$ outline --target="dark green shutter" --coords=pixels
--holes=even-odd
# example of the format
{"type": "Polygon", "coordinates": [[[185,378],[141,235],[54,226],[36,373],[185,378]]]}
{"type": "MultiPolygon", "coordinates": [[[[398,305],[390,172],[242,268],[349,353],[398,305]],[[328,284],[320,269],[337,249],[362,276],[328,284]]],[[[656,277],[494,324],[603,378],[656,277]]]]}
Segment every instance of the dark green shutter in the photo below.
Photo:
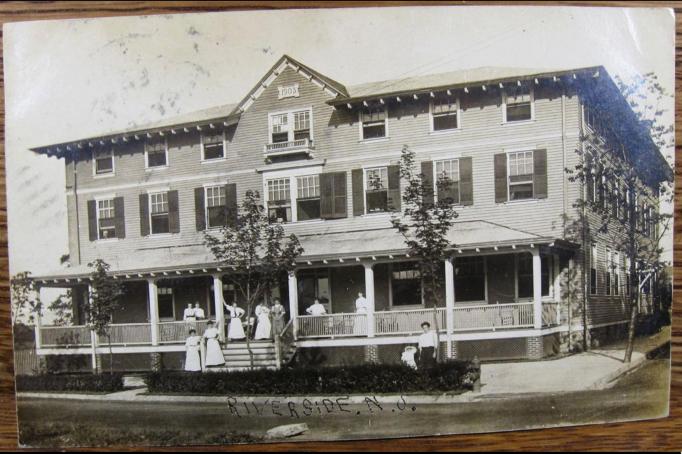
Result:
{"type": "Polygon", "coordinates": [[[547,171],[547,152],[544,148],[539,150],[535,150],[533,154],[534,160],[534,197],[539,199],[546,198],[548,194],[547,171]]]}
{"type": "Polygon", "coordinates": [[[494,168],[495,190],[495,203],[502,203],[508,201],[507,176],[507,157],[506,153],[494,154],[494,168]]]}
{"type": "Polygon", "coordinates": [[[98,239],[97,224],[97,215],[96,211],[97,209],[95,200],[89,200],[87,203],[88,220],[89,234],[89,241],[95,241],[98,239]]]}
{"type": "Polygon", "coordinates": [[[236,183],[225,184],[226,208],[226,222],[227,226],[232,227],[237,227],[238,210],[237,195],[236,183]]]}
{"type": "Polygon", "coordinates": [[[459,186],[459,193],[460,203],[463,205],[473,205],[473,189],[472,166],[472,157],[459,158],[459,179],[460,177],[459,186]]]}
{"type": "Polygon", "coordinates": [[[346,198],[346,172],[334,172],[332,173],[324,173],[320,174],[320,215],[322,219],[334,219],[347,217],[346,198]]]}
{"type": "Polygon", "coordinates": [[[168,192],[168,199],[169,221],[169,229],[170,233],[180,233],[179,207],[178,190],[173,190],[168,192]]]}
{"type": "Polygon", "coordinates": [[[195,215],[196,231],[204,231],[206,227],[205,195],[205,187],[199,187],[194,189],[195,209],[195,215]]]}
{"type": "Polygon", "coordinates": [[[353,213],[354,216],[360,216],[364,215],[365,208],[364,205],[364,173],[363,169],[352,169],[352,191],[353,213]]]}
{"type": "Polygon", "coordinates": [[[147,193],[143,193],[139,195],[140,215],[140,228],[141,236],[147,236],[150,234],[149,211],[149,197],[147,193]]]}
{"type": "Polygon", "coordinates": [[[389,211],[400,211],[401,207],[400,173],[400,165],[387,166],[388,181],[387,207],[389,211]]]}
{"type": "Polygon", "coordinates": [[[120,239],[125,239],[125,220],[124,205],[124,201],[123,197],[115,197],[114,200],[114,207],[115,225],[116,237],[120,239]]]}
{"type": "Polygon", "coordinates": [[[421,167],[422,181],[425,188],[425,192],[423,197],[423,201],[425,205],[434,205],[434,192],[433,169],[433,161],[421,161],[421,167]]]}

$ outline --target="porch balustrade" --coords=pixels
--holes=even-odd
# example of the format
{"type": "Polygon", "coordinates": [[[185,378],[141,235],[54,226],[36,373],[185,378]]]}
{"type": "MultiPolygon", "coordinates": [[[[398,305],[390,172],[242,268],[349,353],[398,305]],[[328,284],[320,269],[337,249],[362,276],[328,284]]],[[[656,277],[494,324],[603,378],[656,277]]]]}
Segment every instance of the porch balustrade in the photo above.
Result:
{"type": "Polygon", "coordinates": [[[534,325],[534,302],[499,304],[490,304],[466,306],[459,306],[454,308],[454,331],[464,331],[491,330],[515,328],[532,328],[534,325]]]}
{"type": "MultiPolygon", "coordinates": [[[[506,304],[457,305],[452,310],[453,332],[494,331],[508,329],[525,329],[534,327],[534,303],[531,301],[506,304]]],[[[308,315],[297,317],[297,337],[302,339],[319,338],[364,337],[369,336],[368,315],[363,313],[341,313],[314,316],[308,315]]],[[[426,320],[434,328],[434,309],[430,308],[374,312],[374,335],[413,335],[422,332],[421,325],[426,320]]],[[[85,326],[40,326],[42,347],[83,347],[91,345],[89,328],[85,326]]],[[[152,345],[152,326],[149,322],[137,324],[110,324],[111,341],[113,345],[152,345]]],[[[159,344],[183,344],[192,328],[196,329],[198,335],[203,335],[207,327],[207,320],[192,322],[179,321],[169,322],[158,323],[158,334],[159,344]]],[[[559,322],[559,304],[555,302],[544,302],[542,306],[542,327],[556,326],[559,322]]],[[[436,321],[440,333],[446,332],[448,308],[440,307],[435,310],[436,321]]],[[[105,336],[98,339],[100,346],[106,346],[108,342],[105,336]]]]}
{"type": "MultiPolygon", "coordinates": [[[[422,332],[421,324],[426,321],[435,329],[434,318],[434,309],[418,309],[414,310],[384,311],[375,313],[375,330],[376,334],[414,334],[422,332]]],[[[439,331],[445,331],[446,325],[446,308],[437,308],[435,312],[439,331]]]]}
{"type": "MultiPolygon", "coordinates": [[[[113,324],[109,325],[108,330],[112,345],[145,345],[151,343],[151,325],[148,323],[131,323],[129,324],[113,324]]],[[[103,346],[108,345],[110,339],[106,336],[99,336],[98,341],[99,345],[103,346]]]]}
{"type": "Polygon", "coordinates": [[[62,347],[66,346],[79,347],[91,345],[91,336],[89,327],[85,326],[40,326],[41,340],[42,347],[62,347]]]}
{"type": "Polygon", "coordinates": [[[299,337],[336,337],[359,336],[366,336],[368,332],[367,327],[367,314],[344,313],[338,314],[298,316],[298,321],[299,337]]]}
{"type": "Polygon", "coordinates": [[[195,329],[198,336],[202,336],[207,328],[208,320],[200,320],[202,321],[188,322],[183,321],[165,322],[159,323],[159,343],[163,344],[166,343],[184,343],[189,335],[189,329],[195,329]]]}

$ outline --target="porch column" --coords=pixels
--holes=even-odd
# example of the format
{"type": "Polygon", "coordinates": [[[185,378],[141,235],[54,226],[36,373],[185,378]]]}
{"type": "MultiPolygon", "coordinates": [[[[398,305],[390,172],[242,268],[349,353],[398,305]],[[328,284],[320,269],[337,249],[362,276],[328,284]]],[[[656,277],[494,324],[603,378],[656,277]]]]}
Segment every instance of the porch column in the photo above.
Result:
{"type": "MultiPolygon", "coordinates": [[[[91,367],[94,372],[98,372],[97,346],[98,340],[95,331],[91,328],[90,332],[91,342],[91,367]]],[[[88,283],[88,305],[92,306],[92,296],[93,292],[92,285],[88,283]]]]}
{"type": "Polygon", "coordinates": [[[367,315],[367,333],[368,337],[375,337],[375,312],[374,281],[373,264],[368,262],[364,263],[365,275],[365,296],[368,304],[367,315]]]}
{"type": "Polygon", "coordinates": [[[455,297],[454,274],[454,258],[448,258],[444,260],[445,268],[445,291],[446,313],[446,335],[447,343],[446,352],[448,358],[452,358],[453,354],[452,348],[452,344],[454,328],[454,309],[455,297]]]}
{"type": "Polygon", "coordinates": [[[297,339],[298,331],[298,317],[299,313],[298,304],[298,288],[296,272],[292,270],[288,276],[289,309],[292,325],[294,335],[294,339],[297,339]]]}
{"type": "Polygon", "coordinates": [[[554,279],[553,286],[553,299],[556,304],[556,322],[558,325],[561,324],[561,279],[560,256],[557,254],[553,254],[552,258],[554,279]]]}
{"type": "Polygon", "coordinates": [[[151,335],[151,344],[154,346],[158,345],[159,330],[158,323],[159,325],[158,302],[158,294],[157,281],[153,278],[148,278],[148,296],[149,312],[151,335]]]}
{"type": "Polygon", "coordinates": [[[539,248],[534,248],[532,251],[533,284],[534,319],[534,329],[542,329],[542,292],[541,269],[541,260],[539,248]]]}
{"type": "Polygon", "coordinates": [[[218,274],[214,274],[213,277],[214,305],[214,309],[216,322],[219,333],[220,341],[225,341],[225,320],[223,306],[223,286],[222,275],[218,274]]]}

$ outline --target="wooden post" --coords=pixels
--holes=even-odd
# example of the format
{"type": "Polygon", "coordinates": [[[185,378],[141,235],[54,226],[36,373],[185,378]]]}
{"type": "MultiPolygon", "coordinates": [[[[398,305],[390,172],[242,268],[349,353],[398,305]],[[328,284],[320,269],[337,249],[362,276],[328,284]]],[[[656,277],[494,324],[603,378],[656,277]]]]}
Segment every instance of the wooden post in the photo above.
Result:
{"type": "Polygon", "coordinates": [[[156,279],[152,278],[148,278],[148,299],[150,320],[151,338],[151,344],[156,347],[159,343],[159,329],[158,300],[158,291],[156,279]]]}
{"type": "Polygon", "coordinates": [[[453,265],[454,258],[448,258],[444,260],[445,266],[445,285],[446,319],[446,333],[447,345],[446,352],[448,358],[453,358],[453,353],[452,344],[454,328],[454,310],[455,296],[454,273],[454,263],[453,265]]]}
{"type": "Polygon", "coordinates": [[[289,309],[291,318],[293,331],[294,339],[297,339],[298,333],[298,317],[299,313],[298,304],[298,288],[296,272],[292,270],[288,276],[289,309]]]}
{"type": "Polygon", "coordinates": [[[368,304],[367,313],[367,337],[375,337],[375,307],[374,284],[373,264],[368,262],[364,262],[365,278],[365,295],[368,304]]]}
{"type": "Polygon", "coordinates": [[[214,305],[216,324],[219,331],[220,342],[225,342],[225,321],[223,305],[223,285],[222,276],[219,274],[214,274],[213,277],[214,305]]]}
{"type": "Polygon", "coordinates": [[[541,269],[541,260],[539,248],[532,249],[533,288],[534,316],[534,329],[542,329],[542,292],[541,269]]]}

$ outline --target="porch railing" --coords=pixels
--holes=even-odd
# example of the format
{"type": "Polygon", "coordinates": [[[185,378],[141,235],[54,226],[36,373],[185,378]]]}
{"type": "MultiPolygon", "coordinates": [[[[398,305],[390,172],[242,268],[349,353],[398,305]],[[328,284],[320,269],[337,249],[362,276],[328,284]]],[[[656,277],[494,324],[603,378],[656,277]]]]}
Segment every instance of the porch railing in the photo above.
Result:
{"type": "Polygon", "coordinates": [[[460,331],[491,330],[515,328],[526,328],[534,326],[534,321],[533,302],[526,303],[498,304],[492,304],[465,306],[458,306],[454,308],[454,331],[460,331]]]}
{"type": "Polygon", "coordinates": [[[195,329],[198,336],[202,336],[204,333],[207,327],[208,320],[200,320],[202,321],[188,322],[183,321],[165,322],[159,323],[159,343],[165,344],[170,343],[184,343],[189,335],[189,329],[195,329]]]}
{"type": "Polygon", "coordinates": [[[79,325],[77,326],[40,326],[41,340],[41,347],[63,347],[70,346],[74,347],[91,346],[91,332],[88,326],[79,325]]]}
{"type": "MultiPolygon", "coordinates": [[[[384,311],[375,313],[375,334],[412,334],[422,332],[421,324],[426,321],[434,328],[434,311],[432,307],[431,309],[402,310],[394,311],[384,311]]],[[[445,331],[446,317],[446,308],[436,308],[436,319],[438,323],[438,327],[440,331],[445,331]]]]}
{"type": "MultiPolygon", "coordinates": [[[[140,345],[151,344],[151,325],[148,323],[131,323],[127,324],[113,324],[108,327],[108,331],[110,336],[112,345],[140,345]]],[[[98,340],[99,346],[104,346],[108,345],[109,339],[105,336],[100,336],[98,340]]]]}
{"type": "Polygon", "coordinates": [[[333,337],[356,336],[367,336],[367,314],[343,313],[340,314],[314,315],[302,316],[298,317],[299,337],[333,337]]]}

